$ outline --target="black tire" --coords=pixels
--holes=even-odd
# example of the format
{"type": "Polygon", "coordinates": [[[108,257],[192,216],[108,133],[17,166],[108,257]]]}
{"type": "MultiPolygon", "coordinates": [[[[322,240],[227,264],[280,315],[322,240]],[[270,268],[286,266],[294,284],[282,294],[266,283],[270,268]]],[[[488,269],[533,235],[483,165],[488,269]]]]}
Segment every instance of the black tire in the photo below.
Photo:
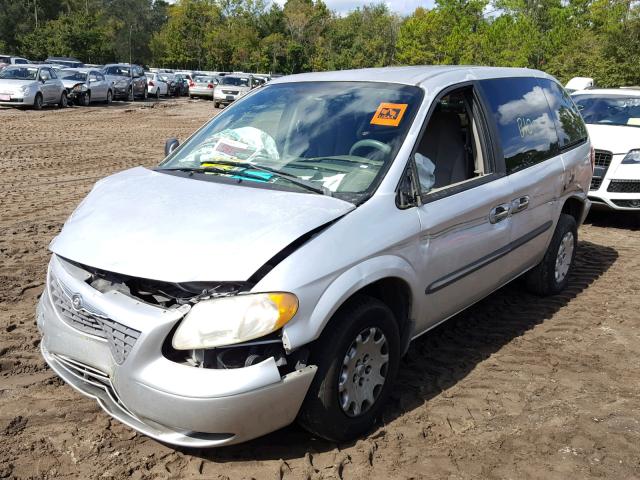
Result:
{"type": "Polygon", "coordinates": [[[160,91],[159,86],[156,91],[156,92],[155,96],[156,100],[160,98],[160,91]]]}
{"type": "Polygon", "coordinates": [[[36,110],[41,110],[43,106],[43,98],[41,94],[39,93],[37,93],[34,99],[34,103],[33,108],[36,110]]]}
{"type": "Polygon", "coordinates": [[[112,91],[109,89],[107,93],[107,98],[105,103],[108,105],[112,103],[113,97],[112,91]]]}
{"type": "Polygon", "coordinates": [[[554,295],[560,292],[567,286],[570,274],[574,264],[578,238],[576,221],[571,215],[565,214],[561,214],[552,238],[544,257],[542,261],[535,267],[528,272],[525,277],[527,288],[533,293],[542,296],[554,295]],[[570,255],[568,271],[560,278],[556,275],[556,267],[558,258],[561,253],[561,245],[568,234],[572,234],[572,239],[566,240],[574,245],[570,255]]]}
{"type": "Polygon", "coordinates": [[[127,101],[132,102],[135,100],[135,99],[132,86],[130,86],[128,90],[127,97],[127,101]]]}
{"type": "Polygon", "coordinates": [[[63,91],[58,105],[61,108],[66,108],[68,105],[68,100],[66,91],[63,91]]]}
{"type": "Polygon", "coordinates": [[[82,105],[86,107],[90,106],[91,101],[91,97],[90,92],[86,91],[82,96],[82,105]]]}
{"type": "Polygon", "coordinates": [[[148,89],[149,88],[145,87],[143,93],[143,100],[148,100],[148,89]]]}
{"type": "Polygon", "coordinates": [[[219,108],[219,103],[214,101],[214,108],[219,108]]]}
{"type": "MultiPolygon", "coordinates": [[[[299,423],[313,434],[331,441],[344,442],[357,438],[371,429],[382,412],[393,385],[400,359],[400,338],[398,325],[391,310],[382,302],[374,298],[363,295],[358,295],[352,299],[337,312],[314,346],[311,356],[311,364],[317,365],[318,369],[305,399],[298,418],[299,423]],[[372,402],[357,415],[352,410],[349,415],[341,405],[339,382],[341,378],[347,383],[356,383],[356,377],[351,378],[343,364],[360,334],[374,327],[386,337],[386,350],[388,357],[386,365],[382,367],[384,380],[372,402]]],[[[369,377],[362,374],[359,381],[362,386],[362,376],[369,382],[369,377]]]]}

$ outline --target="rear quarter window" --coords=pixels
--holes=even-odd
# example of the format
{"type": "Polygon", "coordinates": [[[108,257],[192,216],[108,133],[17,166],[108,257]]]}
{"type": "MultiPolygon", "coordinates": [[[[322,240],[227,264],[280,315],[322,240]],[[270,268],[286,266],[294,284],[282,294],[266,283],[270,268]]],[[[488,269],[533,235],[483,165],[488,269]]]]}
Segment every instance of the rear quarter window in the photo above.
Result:
{"type": "Polygon", "coordinates": [[[561,149],[567,149],[582,143],[587,139],[587,130],[581,115],[573,101],[562,87],[555,81],[548,79],[538,79],[548,101],[555,122],[559,140],[559,145],[561,149]]]}
{"type": "Polygon", "coordinates": [[[555,123],[544,92],[536,78],[505,78],[485,80],[480,82],[495,122],[506,165],[507,173],[513,173],[534,165],[550,158],[559,152],[558,139],[555,123]]]}

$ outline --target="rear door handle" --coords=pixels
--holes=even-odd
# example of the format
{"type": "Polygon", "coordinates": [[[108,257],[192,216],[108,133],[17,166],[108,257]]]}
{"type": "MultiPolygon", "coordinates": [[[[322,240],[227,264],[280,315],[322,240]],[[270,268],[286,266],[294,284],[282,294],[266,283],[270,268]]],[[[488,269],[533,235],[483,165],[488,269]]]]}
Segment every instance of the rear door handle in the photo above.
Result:
{"type": "Polygon", "coordinates": [[[495,224],[505,219],[509,216],[511,209],[511,204],[502,204],[493,208],[490,213],[489,216],[490,223],[495,224]]]}
{"type": "Polygon", "coordinates": [[[522,211],[528,208],[529,204],[530,197],[528,196],[523,196],[512,201],[512,213],[517,213],[522,211]]]}

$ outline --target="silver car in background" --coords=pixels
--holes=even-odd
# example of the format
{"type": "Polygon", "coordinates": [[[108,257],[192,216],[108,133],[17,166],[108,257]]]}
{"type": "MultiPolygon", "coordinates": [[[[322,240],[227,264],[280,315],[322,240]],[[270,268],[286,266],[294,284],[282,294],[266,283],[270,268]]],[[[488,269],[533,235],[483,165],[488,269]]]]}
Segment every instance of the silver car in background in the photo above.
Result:
{"type": "Polygon", "coordinates": [[[41,65],[12,65],[0,70],[0,105],[21,106],[30,106],[39,110],[45,105],[58,105],[62,107],[67,107],[67,92],[62,82],[58,77],[56,72],[52,67],[41,65]]]}
{"type": "Polygon", "coordinates": [[[214,94],[216,86],[218,83],[218,78],[211,76],[196,76],[189,85],[189,91],[188,93],[190,98],[196,97],[200,97],[212,100],[214,99],[214,94]]]}
{"type": "Polygon", "coordinates": [[[103,102],[109,104],[113,98],[112,86],[106,79],[102,72],[96,69],[86,68],[60,70],[59,75],[66,89],[69,100],[78,105],[88,106],[93,102],[103,102]]]}
{"type": "Polygon", "coordinates": [[[242,97],[251,91],[256,85],[252,76],[248,75],[240,75],[234,74],[221,77],[220,81],[214,92],[214,105],[217,109],[221,105],[227,105],[242,97]]]}
{"type": "Polygon", "coordinates": [[[36,315],[44,358],[55,372],[78,391],[96,399],[105,411],[136,430],[169,444],[196,447],[220,446],[252,439],[297,420],[315,435],[341,443],[367,433],[382,414],[408,343],[522,274],[530,291],[540,295],[558,294],[568,283],[577,245],[577,229],[590,209],[587,195],[594,161],[587,132],[576,106],[555,79],[537,70],[455,66],[389,68],[303,74],[276,79],[247,95],[207,123],[182,145],[172,138],[164,147],[169,156],[155,169],[136,167],[98,181],[49,246],[53,254],[36,315]]]}

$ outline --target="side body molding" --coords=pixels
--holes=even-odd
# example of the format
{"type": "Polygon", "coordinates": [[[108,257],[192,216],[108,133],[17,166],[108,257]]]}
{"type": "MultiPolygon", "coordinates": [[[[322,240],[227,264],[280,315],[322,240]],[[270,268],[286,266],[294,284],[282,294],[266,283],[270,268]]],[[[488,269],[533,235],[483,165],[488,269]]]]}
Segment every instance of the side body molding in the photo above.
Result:
{"type": "MultiPolygon", "coordinates": [[[[345,301],[355,293],[368,285],[385,278],[397,278],[406,282],[410,288],[412,300],[418,299],[422,292],[418,285],[418,278],[415,271],[407,261],[400,256],[387,254],[367,259],[351,267],[339,275],[322,293],[315,307],[309,316],[299,319],[284,327],[283,338],[285,348],[292,350],[318,338],[326,325],[333,315],[345,301]]],[[[414,300],[408,318],[413,319],[416,307],[414,300]]]]}

